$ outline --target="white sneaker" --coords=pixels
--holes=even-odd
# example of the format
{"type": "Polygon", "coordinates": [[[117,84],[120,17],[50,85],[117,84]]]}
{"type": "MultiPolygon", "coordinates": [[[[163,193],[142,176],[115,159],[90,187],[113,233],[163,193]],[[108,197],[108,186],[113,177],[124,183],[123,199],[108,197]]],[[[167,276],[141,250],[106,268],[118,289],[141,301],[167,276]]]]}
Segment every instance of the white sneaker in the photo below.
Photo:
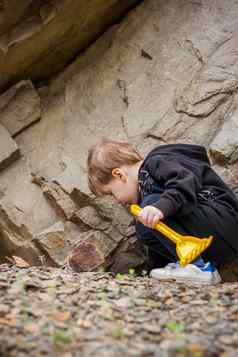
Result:
{"type": "Polygon", "coordinates": [[[213,285],[217,284],[221,282],[221,278],[218,272],[212,263],[208,262],[202,267],[199,267],[193,264],[188,264],[187,266],[183,267],[180,266],[179,263],[169,263],[165,268],[153,269],[150,273],[151,277],[159,280],[168,281],[172,281],[188,283],[201,284],[209,284],[213,285]]]}

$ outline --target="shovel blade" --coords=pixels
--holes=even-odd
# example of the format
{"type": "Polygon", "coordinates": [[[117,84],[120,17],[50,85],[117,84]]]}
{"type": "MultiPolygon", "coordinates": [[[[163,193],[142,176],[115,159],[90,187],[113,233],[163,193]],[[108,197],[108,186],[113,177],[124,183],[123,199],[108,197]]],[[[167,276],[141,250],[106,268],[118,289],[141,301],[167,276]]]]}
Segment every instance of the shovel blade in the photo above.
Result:
{"type": "Polygon", "coordinates": [[[211,244],[213,237],[211,236],[207,238],[202,239],[191,236],[183,236],[182,240],[176,244],[176,251],[178,256],[180,260],[180,265],[183,267],[190,263],[194,260],[211,244]]]}

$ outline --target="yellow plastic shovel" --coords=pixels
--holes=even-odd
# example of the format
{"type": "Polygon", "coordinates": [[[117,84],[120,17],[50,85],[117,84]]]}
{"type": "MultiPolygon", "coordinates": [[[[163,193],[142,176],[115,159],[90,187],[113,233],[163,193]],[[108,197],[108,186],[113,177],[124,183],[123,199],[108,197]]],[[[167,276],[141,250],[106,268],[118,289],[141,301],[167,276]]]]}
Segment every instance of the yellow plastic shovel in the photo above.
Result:
{"type": "MultiPolygon", "coordinates": [[[[184,236],[178,233],[172,229],[162,222],[156,223],[155,229],[159,231],[176,244],[176,251],[180,261],[180,265],[183,267],[185,266],[197,258],[211,243],[213,239],[213,236],[209,236],[208,238],[199,238],[192,236],[184,236]]],[[[133,215],[138,216],[141,210],[140,206],[134,204],[130,206],[130,210],[133,215]]]]}

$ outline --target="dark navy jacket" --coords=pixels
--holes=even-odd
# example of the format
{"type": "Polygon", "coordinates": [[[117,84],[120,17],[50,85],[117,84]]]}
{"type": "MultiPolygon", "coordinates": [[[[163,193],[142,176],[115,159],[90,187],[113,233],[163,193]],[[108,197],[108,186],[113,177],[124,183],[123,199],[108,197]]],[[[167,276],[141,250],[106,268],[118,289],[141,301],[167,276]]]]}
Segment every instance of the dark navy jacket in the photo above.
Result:
{"type": "Polygon", "coordinates": [[[169,144],[157,147],[150,152],[145,158],[139,170],[138,176],[140,199],[149,194],[156,186],[160,195],[158,201],[153,205],[161,210],[166,218],[173,215],[187,215],[194,209],[197,204],[199,195],[207,191],[211,192],[215,195],[224,195],[224,205],[238,213],[238,201],[235,195],[224,182],[215,172],[211,167],[207,153],[205,148],[199,145],[181,144],[169,144]]]}

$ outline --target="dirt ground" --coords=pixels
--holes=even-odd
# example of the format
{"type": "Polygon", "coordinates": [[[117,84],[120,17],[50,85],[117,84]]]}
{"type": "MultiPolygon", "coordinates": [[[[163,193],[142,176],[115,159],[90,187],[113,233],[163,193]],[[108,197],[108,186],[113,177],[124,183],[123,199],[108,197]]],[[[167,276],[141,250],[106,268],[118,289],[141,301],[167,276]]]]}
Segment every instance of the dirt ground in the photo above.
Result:
{"type": "Polygon", "coordinates": [[[108,273],[74,273],[66,269],[44,268],[19,268],[14,265],[2,264],[0,268],[0,356],[61,356],[65,357],[82,356],[111,357],[132,356],[136,357],[190,356],[196,357],[211,356],[238,356],[238,283],[230,283],[220,284],[215,287],[189,287],[183,284],[161,283],[145,276],[135,277],[133,270],[127,275],[112,276],[108,273]]]}

